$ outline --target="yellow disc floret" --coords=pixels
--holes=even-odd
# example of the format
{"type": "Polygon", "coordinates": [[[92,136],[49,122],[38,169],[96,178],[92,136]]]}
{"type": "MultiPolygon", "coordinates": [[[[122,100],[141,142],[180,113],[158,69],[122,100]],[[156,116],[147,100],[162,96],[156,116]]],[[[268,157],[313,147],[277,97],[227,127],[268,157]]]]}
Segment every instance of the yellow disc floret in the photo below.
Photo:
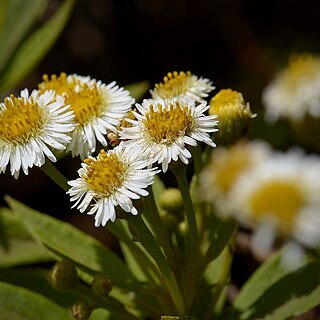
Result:
{"type": "Polygon", "coordinates": [[[294,90],[297,86],[301,85],[301,81],[306,78],[306,79],[310,79],[314,78],[318,75],[318,71],[320,66],[320,61],[319,57],[314,56],[310,54],[304,53],[306,54],[300,54],[292,55],[289,59],[289,63],[288,67],[283,74],[284,83],[285,83],[288,90],[294,90]]]}
{"type": "Polygon", "coordinates": [[[281,231],[285,233],[291,230],[296,217],[299,211],[305,205],[305,198],[301,189],[297,184],[291,183],[288,181],[273,180],[264,184],[251,195],[249,201],[250,211],[252,212],[253,218],[258,219],[265,217],[274,217],[279,224],[281,231]]]}
{"type": "Polygon", "coordinates": [[[186,73],[182,71],[178,73],[177,71],[172,72],[174,73],[169,72],[163,79],[163,83],[156,84],[154,90],[153,90],[156,95],[164,99],[167,98],[172,98],[186,93],[190,87],[189,82],[192,76],[191,72],[189,71],[186,73]]]}
{"type": "Polygon", "coordinates": [[[87,84],[80,81],[80,79],[75,76],[67,77],[66,73],[61,73],[59,77],[52,75],[50,79],[46,74],[43,78],[44,80],[39,86],[39,90],[43,91],[51,89],[55,90],[57,95],[62,95],[65,99],[65,104],[70,106],[73,111],[75,116],[74,120],[78,125],[82,126],[88,123],[93,119],[100,116],[101,112],[107,101],[106,97],[102,95],[96,83],[87,84]]]}
{"type": "Polygon", "coordinates": [[[41,131],[44,127],[45,121],[45,116],[43,111],[35,101],[31,97],[29,100],[11,95],[10,98],[6,98],[4,101],[4,108],[2,112],[0,110],[0,139],[11,143],[16,145],[24,143],[28,141],[33,137],[38,136],[41,131]]]}
{"type": "Polygon", "coordinates": [[[163,107],[160,103],[155,110],[153,105],[151,105],[149,111],[147,112],[143,121],[146,130],[150,137],[152,141],[168,145],[172,144],[178,137],[188,134],[192,130],[194,123],[191,111],[187,108],[183,108],[177,100],[175,103],[170,105],[168,109],[163,107]]]}
{"type": "Polygon", "coordinates": [[[97,159],[89,158],[83,161],[88,165],[86,168],[87,172],[85,177],[84,177],[89,189],[93,191],[99,195],[107,197],[115,193],[122,185],[128,168],[126,164],[121,161],[116,154],[112,153],[107,153],[102,149],[97,159]]]}

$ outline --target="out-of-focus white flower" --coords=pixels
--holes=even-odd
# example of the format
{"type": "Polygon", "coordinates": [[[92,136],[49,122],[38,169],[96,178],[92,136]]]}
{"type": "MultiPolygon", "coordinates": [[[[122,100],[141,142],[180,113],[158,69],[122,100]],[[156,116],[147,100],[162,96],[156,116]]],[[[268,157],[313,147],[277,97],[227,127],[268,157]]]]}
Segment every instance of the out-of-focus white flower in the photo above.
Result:
{"type": "Polygon", "coordinates": [[[303,119],[306,114],[316,117],[320,117],[320,57],[309,54],[301,54],[299,55],[293,55],[289,60],[289,65],[278,74],[275,78],[265,89],[262,96],[263,102],[266,108],[266,120],[275,121],[281,118],[286,118],[293,121],[299,121],[303,119]]]}
{"type": "Polygon", "coordinates": [[[132,199],[138,199],[142,196],[149,195],[145,188],[153,183],[154,175],[160,171],[156,169],[145,169],[150,162],[137,157],[126,149],[121,144],[106,153],[103,149],[96,158],[92,157],[87,158],[82,165],[82,168],[78,170],[79,178],[68,182],[71,187],[67,193],[71,196],[71,201],[75,201],[73,207],[77,207],[82,213],[92,204],[91,208],[88,212],[88,215],[95,215],[95,226],[105,226],[108,221],[115,221],[116,217],[115,207],[119,205],[124,211],[135,215],[139,213],[132,203],[132,199]]]}
{"type": "Polygon", "coordinates": [[[206,143],[210,146],[215,147],[214,143],[210,137],[209,133],[218,131],[217,127],[216,115],[207,116],[203,113],[211,107],[203,103],[196,106],[194,100],[184,97],[164,100],[160,98],[155,100],[149,99],[143,101],[142,105],[136,103],[136,107],[139,112],[133,112],[136,118],[135,120],[127,119],[133,126],[125,128],[120,132],[120,137],[125,140],[125,146],[150,159],[154,162],[161,163],[163,171],[166,172],[171,161],[177,161],[179,158],[183,163],[188,164],[191,154],[186,145],[193,146],[197,146],[197,141],[206,143]]]}
{"type": "Polygon", "coordinates": [[[186,96],[198,102],[205,102],[202,98],[206,98],[211,91],[215,89],[210,80],[205,78],[199,77],[195,75],[188,71],[187,73],[182,71],[178,73],[176,71],[172,73],[170,71],[163,79],[163,83],[156,84],[154,89],[149,91],[154,99],[158,98],[167,99],[181,97],[186,96]]]}
{"type": "Polygon", "coordinates": [[[43,82],[39,84],[39,90],[55,89],[57,95],[65,98],[66,104],[69,104],[75,115],[75,128],[71,134],[72,139],[66,151],[71,151],[73,157],[79,155],[82,159],[93,153],[96,149],[96,139],[104,146],[107,146],[107,140],[105,136],[108,131],[115,131],[122,118],[130,109],[135,100],[130,96],[128,91],[116,85],[115,81],[107,85],[89,77],[84,77],[77,75],[71,75],[67,76],[64,72],[59,77],[52,75],[50,79],[45,74],[43,82]]]}
{"type": "Polygon", "coordinates": [[[56,159],[49,147],[59,150],[65,150],[67,145],[70,141],[69,133],[74,129],[73,119],[74,117],[73,113],[63,99],[55,99],[55,94],[53,90],[46,91],[42,94],[35,90],[29,95],[27,88],[21,92],[19,97],[11,96],[4,99],[4,103],[0,103],[0,172],[4,172],[10,161],[10,168],[11,174],[17,178],[21,168],[25,174],[28,174],[28,169],[33,167],[33,165],[40,167],[45,163],[45,156],[55,163],[56,159]]]}

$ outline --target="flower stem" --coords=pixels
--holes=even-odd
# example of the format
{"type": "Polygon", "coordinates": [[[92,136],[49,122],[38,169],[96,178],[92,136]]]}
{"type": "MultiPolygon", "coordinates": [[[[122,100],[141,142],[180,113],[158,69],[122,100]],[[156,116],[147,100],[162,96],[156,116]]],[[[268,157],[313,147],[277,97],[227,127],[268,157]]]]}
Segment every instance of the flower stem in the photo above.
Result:
{"type": "Polygon", "coordinates": [[[200,172],[203,166],[202,154],[201,149],[201,145],[199,142],[196,147],[193,148],[192,157],[194,165],[194,171],[197,176],[200,172]]]}
{"type": "Polygon", "coordinates": [[[177,167],[173,167],[173,171],[176,177],[177,181],[182,197],[184,204],[188,225],[189,229],[189,233],[191,242],[191,252],[195,253],[197,250],[199,239],[194,209],[187,180],[186,175],[186,166],[181,167],[177,167]]]}
{"type": "Polygon", "coordinates": [[[177,283],[173,273],[162,251],[148,227],[146,225],[141,216],[135,216],[129,215],[128,219],[139,235],[141,240],[141,242],[154,259],[163,277],[164,283],[168,290],[170,294],[177,311],[179,315],[185,315],[185,309],[183,300],[177,283]]]}
{"type": "Polygon", "coordinates": [[[46,162],[41,168],[44,173],[50,178],[60,187],[65,191],[66,191],[70,188],[69,187],[67,183],[67,180],[57,168],[53,165],[51,161],[46,161],[46,162]]]}
{"type": "Polygon", "coordinates": [[[162,247],[164,251],[169,262],[170,266],[174,268],[175,264],[175,256],[170,239],[168,232],[163,223],[160,217],[156,203],[154,197],[153,191],[150,186],[148,190],[150,195],[144,198],[144,203],[145,205],[143,210],[143,214],[146,218],[150,225],[155,235],[155,237],[158,242],[162,247]]]}

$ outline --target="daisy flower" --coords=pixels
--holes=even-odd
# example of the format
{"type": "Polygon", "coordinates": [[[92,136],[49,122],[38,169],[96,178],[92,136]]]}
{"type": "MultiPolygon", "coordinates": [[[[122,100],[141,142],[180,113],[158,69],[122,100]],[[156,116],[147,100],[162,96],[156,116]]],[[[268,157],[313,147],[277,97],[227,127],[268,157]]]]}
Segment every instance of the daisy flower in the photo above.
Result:
{"type": "Polygon", "coordinates": [[[266,87],[263,93],[262,99],[266,109],[266,120],[275,121],[281,118],[286,118],[295,121],[299,121],[303,119],[306,114],[310,115],[314,117],[320,117],[320,58],[309,54],[292,55],[289,60],[289,65],[277,75],[275,79],[266,87]]]}
{"type": "Polygon", "coordinates": [[[78,170],[79,178],[68,182],[71,187],[67,192],[71,197],[71,201],[76,201],[73,207],[77,207],[83,213],[92,203],[92,205],[87,215],[95,215],[95,226],[105,226],[108,221],[115,221],[116,217],[115,207],[119,205],[124,211],[136,215],[139,213],[132,203],[132,199],[138,199],[142,196],[149,195],[145,188],[153,183],[154,175],[160,171],[154,168],[150,169],[144,169],[148,166],[149,161],[138,158],[131,152],[126,149],[121,144],[112,150],[105,152],[103,149],[96,158],[92,157],[87,158],[82,165],[82,168],[78,170]]]}
{"type": "Polygon", "coordinates": [[[52,75],[50,79],[46,74],[43,78],[45,80],[39,84],[39,90],[54,89],[57,95],[61,95],[65,98],[66,104],[69,104],[75,115],[74,121],[75,127],[71,134],[72,139],[66,151],[71,151],[72,156],[79,156],[83,159],[94,152],[96,148],[97,139],[103,146],[107,146],[107,140],[105,136],[108,131],[115,131],[117,126],[120,124],[120,119],[129,111],[134,100],[129,94],[129,92],[118,86],[113,82],[107,85],[89,77],[84,77],[77,75],[71,75],[67,76],[64,72],[60,76],[52,75]]]}
{"type": "Polygon", "coordinates": [[[197,141],[204,142],[210,146],[215,148],[215,144],[211,139],[209,133],[219,131],[216,128],[218,121],[214,120],[217,115],[205,116],[204,113],[210,107],[204,103],[196,106],[195,101],[186,97],[179,99],[176,98],[164,100],[160,98],[155,100],[149,99],[144,100],[142,104],[136,104],[137,112],[133,112],[136,119],[127,119],[133,126],[124,128],[120,132],[120,138],[125,140],[125,146],[145,156],[162,165],[163,172],[167,171],[170,162],[180,159],[183,163],[188,164],[191,154],[185,145],[193,146],[197,146],[197,141]]]}
{"type": "Polygon", "coordinates": [[[199,176],[199,181],[200,193],[203,199],[213,204],[219,211],[217,212],[225,215],[229,213],[228,206],[229,201],[228,194],[238,179],[254,166],[270,157],[271,151],[269,145],[261,141],[254,141],[250,142],[241,142],[230,147],[219,147],[213,151],[208,163],[199,176]]]}
{"type": "Polygon", "coordinates": [[[258,244],[266,246],[266,244],[272,245],[274,237],[277,233],[286,238],[293,238],[297,241],[307,246],[315,248],[320,246],[320,196],[320,158],[317,156],[305,156],[302,152],[295,150],[286,154],[278,153],[258,165],[239,179],[230,191],[228,199],[232,205],[232,209],[234,217],[241,221],[257,227],[257,236],[255,238],[258,244]]]}
{"type": "Polygon", "coordinates": [[[189,71],[186,73],[182,71],[178,73],[176,71],[172,73],[170,71],[163,79],[163,83],[156,84],[154,89],[150,90],[151,96],[155,99],[159,97],[165,99],[179,97],[187,96],[197,102],[204,102],[203,98],[206,98],[211,91],[215,89],[210,80],[202,77],[198,78],[198,76],[194,75],[189,71]]]}
{"type": "Polygon", "coordinates": [[[34,165],[40,167],[45,163],[45,156],[55,163],[56,159],[49,147],[59,150],[64,150],[71,139],[68,134],[73,130],[74,126],[72,121],[74,116],[73,113],[65,103],[63,99],[55,99],[53,90],[46,91],[42,94],[35,90],[30,95],[27,89],[21,91],[19,98],[12,95],[4,99],[4,102],[0,103],[0,172],[4,172],[10,161],[10,170],[12,175],[17,179],[21,168],[25,174],[28,174],[28,168],[32,168],[34,165]]]}

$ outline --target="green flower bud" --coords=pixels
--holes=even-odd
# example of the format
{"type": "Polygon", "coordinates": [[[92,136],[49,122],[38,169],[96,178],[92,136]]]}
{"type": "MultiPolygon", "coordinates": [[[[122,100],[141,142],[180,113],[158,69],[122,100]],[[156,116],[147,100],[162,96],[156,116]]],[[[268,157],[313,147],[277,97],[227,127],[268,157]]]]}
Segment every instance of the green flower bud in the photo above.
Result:
{"type": "Polygon", "coordinates": [[[175,229],[179,222],[177,216],[170,213],[168,213],[161,217],[163,223],[167,230],[171,231],[175,229]]]}
{"type": "Polygon", "coordinates": [[[249,104],[245,102],[241,93],[230,89],[223,89],[211,99],[210,104],[209,115],[217,114],[219,123],[218,125],[219,131],[214,134],[215,140],[218,144],[227,145],[231,144],[235,142],[246,135],[252,123],[252,119],[256,117],[256,114],[252,114],[249,104]]]}
{"type": "Polygon", "coordinates": [[[163,192],[160,197],[159,202],[160,206],[165,210],[171,213],[181,212],[183,210],[184,206],[181,194],[179,189],[175,188],[169,188],[163,192]]]}
{"type": "Polygon", "coordinates": [[[91,289],[96,295],[104,297],[105,296],[109,295],[113,287],[113,285],[112,280],[105,275],[101,274],[100,275],[96,275],[93,279],[91,283],[91,289]]]}
{"type": "Polygon", "coordinates": [[[73,305],[71,311],[72,317],[77,320],[88,320],[93,310],[93,308],[85,302],[83,301],[79,301],[74,304],[73,305]]]}
{"type": "Polygon", "coordinates": [[[54,265],[50,271],[48,276],[48,280],[51,286],[57,290],[60,291],[67,291],[71,290],[76,287],[79,283],[79,279],[77,273],[77,271],[74,265],[74,263],[69,260],[61,260],[54,265]]]}

